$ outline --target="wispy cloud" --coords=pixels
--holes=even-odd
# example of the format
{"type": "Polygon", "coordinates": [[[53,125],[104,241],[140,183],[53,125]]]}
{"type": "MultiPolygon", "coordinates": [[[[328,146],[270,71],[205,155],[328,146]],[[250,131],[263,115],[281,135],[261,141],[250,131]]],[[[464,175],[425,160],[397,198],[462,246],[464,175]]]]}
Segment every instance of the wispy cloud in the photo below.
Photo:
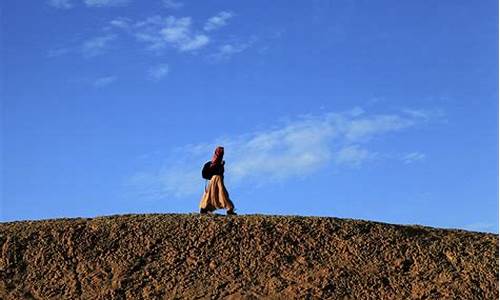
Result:
{"type": "Polygon", "coordinates": [[[172,195],[177,196],[193,195],[199,192],[200,176],[200,166],[210,155],[217,144],[226,146],[227,177],[231,184],[237,185],[242,182],[252,181],[260,185],[272,182],[307,176],[324,168],[359,167],[371,160],[379,157],[379,153],[372,151],[367,147],[374,137],[407,129],[421,123],[422,118],[399,114],[369,114],[360,109],[355,109],[348,112],[301,116],[279,126],[273,126],[266,130],[217,139],[207,143],[187,145],[178,149],[170,154],[176,159],[155,171],[143,172],[141,176],[135,178],[134,184],[147,188],[164,197],[172,195]]]}
{"type": "Polygon", "coordinates": [[[463,227],[464,229],[472,231],[487,232],[498,232],[498,223],[492,222],[475,222],[477,223],[468,224],[463,227]]]}
{"type": "MultiPolygon", "coordinates": [[[[130,3],[132,1],[130,0],[83,0],[83,3],[88,7],[113,7],[124,6],[130,3]]],[[[74,1],[72,0],[48,0],[47,3],[51,6],[61,9],[69,9],[74,7],[74,1]]],[[[164,0],[167,1],[169,0],[164,0]]]]}
{"type": "Polygon", "coordinates": [[[426,158],[426,155],[420,152],[412,152],[402,156],[402,160],[405,164],[409,164],[417,162],[422,161],[426,158]]]}
{"type": "Polygon", "coordinates": [[[415,118],[406,118],[402,116],[398,115],[379,115],[372,118],[365,118],[353,119],[345,130],[345,138],[350,141],[354,142],[368,139],[378,134],[399,130],[411,126],[415,124],[415,118]]]}
{"type": "Polygon", "coordinates": [[[168,64],[161,64],[150,68],[148,71],[149,78],[150,78],[155,81],[161,80],[163,78],[168,75],[168,74],[170,70],[168,64]]]}
{"type": "Polygon", "coordinates": [[[84,0],[84,2],[87,6],[92,7],[111,7],[122,6],[126,5],[131,1],[129,0],[84,0]]]}
{"type": "Polygon", "coordinates": [[[84,42],[81,48],[82,54],[87,57],[93,57],[101,54],[104,53],[110,42],[116,39],[116,35],[104,35],[106,36],[101,36],[93,38],[90,39],[84,42]]]}
{"type": "Polygon", "coordinates": [[[146,19],[146,20],[138,22],[134,25],[134,34],[138,40],[142,41],[149,44],[149,48],[153,50],[159,50],[165,48],[166,46],[170,46],[181,52],[187,52],[197,50],[205,46],[210,42],[210,38],[208,36],[193,29],[191,17],[183,17],[179,18],[172,16],[165,17],[155,16],[146,19]]]}
{"type": "Polygon", "coordinates": [[[117,80],[117,77],[115,76],[105,76],[107,77],[102,77],[95,80],[94,82],[94,86],[98,88],[104,87],[109,85],[117,80]]]}
{"type": "Polygon", "coordinates": [[[163,4],[165,8],[172,9],[179,9],[183,7],[184,5],[184,3],[178,1],[170,0],[163,0],[163,4]]]}
{"type": "MultiPolygon", "coordinates": [[[[80,45],[69,47],[61,47],[48,52],[49,57],[57,56],[71,52],[79,52],[86,57],[93,57],[103,54],[115,39],[123,34],[134,37],[138,42],[146,44],[147,49],[161,54],[165,49],[172,48],[182,53],[197,53],[197,51],[207,47],[212,41],[210,31],[225,25],[228,18],[233,17],[232,13],[226,12],[222,12],[211,18],[205,25],[205,29],[201,28],[202,24],[197,26],[191,17],[162,16],[158,15],[152,16],[142,20],[137,21],[126,17],[117,17],[108,21],[102,29],[105,33],[100,36],[94,37],[80,43],[80,45]]],[[[253,37],[245,42],[226,42],[218,46],[217,51],[211,55],[207,54],[206,58],[213,60],[229,59],[232,55],[243,52],[251,46],[256,39],[253,37]]],[[[86,4],[92,6],[110,6],[129,2],[122,0],[85,0],[86,4]]],[[[181,2],[164,2],[170,5],[181,5],[181,2]]]]}
{"type": "Polygon", "coordinates": [[[50,5],[56,8],[63,9],[69,9],[73,7],[73,2],[70,0],[49,0],[48,3],[50,5]]]}
{"type": "Polygon", "coordinates": [[[208,19],[203,28],[206,31],[212,31],[220,28],[226,25],[227,25],[227,21],[235,15],[231,12],[223,11],[208,19]]]}
{"type": "Polygon", "coordinates": [[[350,166],[359,167],[363,163],[369,160],[373,159],[377,157],[377,153],[373,152],[363,149],[358,145],[349,145],[342,148],[335,153],[334,158],[334,162],[339,165],[346,165],[350,166]]]}
{"type": "Polygon", "coordinates": [[[126,29],[129,28],[131,20],[128,18],[123,17],[119,17],[110,21],[109,24],[110,25],[114,27],[122,29],[126,29]]]}
{"type": "Polygon", "coordinates": [[[437,108],[422,110],[424,109],[407,108],[403,108],[402,110],[403,114],[416,118],[418,118],[426,121],[433,120],[439,120],[439,122],[443,123],[447,123],[448,121],[446,115],[442,110],[442,109],[437,108]]]}
{"type": "Polygon", "coordinates": [[[84,40],[74,41],[72,46],[71,44],[65,46],[61,46],[56,48],[50,49],[47,52],[47,57],[51,58],[60,56],[68,54],[79,54],[87,58],[94,57],[105,53],[109,47],[112,41],[118,37],[114,34],[107,34],[103,35],[94,37],[84,40]]]}
{"type": "Polygon", "coordinates": [[[248,42],[233,43],[226,43],[218,47],[217,52],[208,57],[212,60],[217,61],[226,60],[230,58],[234,55],[242,52],[248,49],[255,42],[255,38],[251,38],[248,42]]]}

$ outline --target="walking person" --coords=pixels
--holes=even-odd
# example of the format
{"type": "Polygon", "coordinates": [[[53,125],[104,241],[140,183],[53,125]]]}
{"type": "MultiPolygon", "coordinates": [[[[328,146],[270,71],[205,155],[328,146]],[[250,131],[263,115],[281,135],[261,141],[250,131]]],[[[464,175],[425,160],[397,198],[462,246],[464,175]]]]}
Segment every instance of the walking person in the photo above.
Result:
{"type": "Polygon", "coordinates": [[[215,150],[212,160],[205,164],[202,171],[202,177],[209,180],[208,187],[206,187],[199,206],[201,215],[209,212],[213,212],[217,209],[227,209],[227,215],[236,215],[234,205],[230,198],[224,183],[224,169],[225,161],[223,160],[224,152],[224,147],[218,146],[215,150]]]}

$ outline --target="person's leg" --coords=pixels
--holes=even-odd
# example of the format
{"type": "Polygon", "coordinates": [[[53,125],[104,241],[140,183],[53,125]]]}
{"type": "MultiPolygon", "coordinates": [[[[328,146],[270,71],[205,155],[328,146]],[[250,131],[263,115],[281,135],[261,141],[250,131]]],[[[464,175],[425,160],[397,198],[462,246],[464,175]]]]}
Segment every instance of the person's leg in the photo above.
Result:
{"type": "Polygon", "coordinates": [[[213,201],[214,190],[214,186],[210,180],[207,189],[205,190],[199,205],[200,210],[200,214],[205,214],[213,211],[216,209],[212,203],[213,201]]]}
{"type": "Polygon", "coordinates": [[[200,214],[205,214],[210,213],[216,210],[216,208],[209,204],[205,206],[204,207],[200,206],[200,214]]]}
{"type": "Polygon", "coordinates": [[[208,213],[208,209],[207,208],[208,206],[207,199],[206,199],[208,195],[207,194],[209,193],[205,192],[202,198],[199,206],[200,210],[200,214],[204,214],[208,213]]]}
{"type": "Polygon", "coordinates": [[[224,184],[222,184],[223,193],[224,193],[225,202],[225,206],[228,215],[236,215],[235,210],[234,212],[235,208],[234,204],[230,198],[227,190],[224,184]]]}
{"type": "Polygon", "coordinates": [[[214,185],[216,185],[216,190],[214,190],[214,195],[218,195],[216,197],[216,207],[219,208],[223,208],[227,210],[227,214],[234,215],[234,205],[232,201],[230,200],[228,192],[224,184],[223,180],[221,176],[215,176],[213,177],[214,181],[214,185]]]}
{"type": "Polygon", "coordinates": [[[233,212],[235,208],[234,205],[234,204],[230,198],[227,198],[226,205],[226,207],[224,207],[228,210],[226,211],[231,211],[233,212]]]}

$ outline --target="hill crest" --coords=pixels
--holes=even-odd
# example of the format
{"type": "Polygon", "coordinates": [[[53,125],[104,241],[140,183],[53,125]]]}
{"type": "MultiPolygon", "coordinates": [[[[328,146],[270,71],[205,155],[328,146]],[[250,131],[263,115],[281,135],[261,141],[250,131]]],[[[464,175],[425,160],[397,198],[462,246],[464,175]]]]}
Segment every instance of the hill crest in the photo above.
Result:
{"type": "Polygon", "coordinates": [[[55,298],[78,299],[254,299],[268,298],[289,299],[360,299],[373,298],[396,299],[408,298],[419,299],[465,298],[469,299],[498,298],[498,235],[460,230],[398,225],[358,220],[317,217],[244,215],[234,217],[169,214],[152,214],[148,215],[125,215],[93,218],[61,219],[0,223],[0,299],[38,299],[55,298]]]}

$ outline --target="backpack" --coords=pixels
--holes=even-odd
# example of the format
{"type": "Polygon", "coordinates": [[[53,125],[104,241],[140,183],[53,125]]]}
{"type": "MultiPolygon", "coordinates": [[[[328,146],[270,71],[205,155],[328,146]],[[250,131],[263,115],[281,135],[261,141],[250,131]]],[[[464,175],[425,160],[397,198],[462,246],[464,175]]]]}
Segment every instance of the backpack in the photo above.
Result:
{"type": "Polygon", "coordinates": [[[212,176],[211,169],[211,161],[207,161],[203,166],[202,171],[202,178],[208,180],[210,180],[212,176]]]}

